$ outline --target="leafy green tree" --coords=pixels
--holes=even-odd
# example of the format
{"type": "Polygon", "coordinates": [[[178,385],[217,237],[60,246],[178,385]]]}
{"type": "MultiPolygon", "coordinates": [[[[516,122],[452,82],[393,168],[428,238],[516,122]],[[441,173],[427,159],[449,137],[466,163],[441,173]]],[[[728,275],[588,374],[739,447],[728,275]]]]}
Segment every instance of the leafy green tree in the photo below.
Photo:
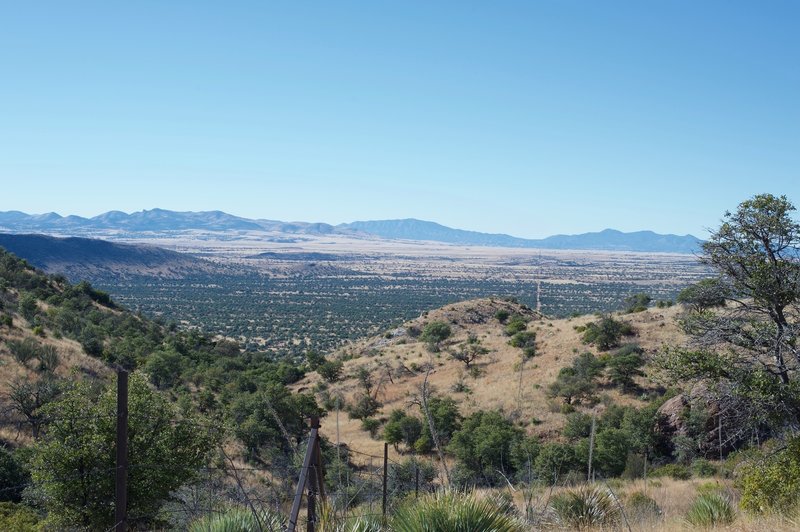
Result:
{"type": "Polygon", "coordinates": [[[623,313],[635,313],[645,311],[653,299],[648,294],[640,293],[626,297],[623,302],[623,313]]]}
{"type": "Polygon", "coordinates": [[[624,336],[629,336],[633,334],[633,330],[631,326],[624,322],[616,320],[609,316],[604,316],[598,321],[587,324],[583,334],[583,342],[589,344],[594,344],[601,351],[606,351],[618,346],[621,338],[624,336]]]}
{"type": "Polygon", "coordinates": [[[309,349],[305,354],[306,363],[309,369],[313,371],[318,369],[322,365],[326,362],[325,356],[313,349],[309,349]]]}
{"type": "Polygon", "coordinates": [[[407,415],[403,410],[394,410],[391,414],[384,428],[384,439],[389,443],[395,446],[396,451],[399,443],[404,443],[408,448],[413,450],[415,444],[422,434],[422,423],[417,417],[407,415]]]}
{"type": "Polygon", "coordinates": [[[504,331],[507,336],[512,336],[523,331],[527,328],[527,321],[524,316],[518,314],[514,314],[509,318],[504,330],[504,331]]]}
{"type": "Polygon", "coordinates": [[[434,347],[438,347],[439,344],[451,336],[452,331],[449,325],[441,321],[434,321],[426,324],[423,328],[420,338],[423,341],[434,347]]]}
{"type": "Polygon", "coordinates": [[[484,347],[476,336],[470,335],[467,341],[462,344],[455,350],[450,353],[450,357],[453,359],[464,363],[466,368],[469,369],[473,363],[489,353],[489,350],[484,347]]]}
{"type": "Polygon", "coordinates": [[[18,502],[21,500],[24,486],[28,481],[30,476],[23,464],[14,453],[4,447],[0,447],[0,487],[0,501],[18,502]]]}
{"type": "Polygon", "coordinates": [[[149,376],[152,383],[160,389],[172,388],[179,381],[185,362],[184,356],[172,349],[168,350],[161,350],[154,353],[149,357],[143,369],[149,376]]]}
{"type": "Polygon", "coordinates": [[[689,307],[696,311],[700,311],[712,308],[725,306],[727,290],[719,278],[708,278],[700,281],[682,290],[677,297],[677,302],[689,307]]]}
{"type": "Polygon", "coordinates": [[[635,378],[644,375],[641,369],[644,365],[645,361],[642,355],[643,351],[637,344],[629,344],[614,352],[606,363],[608,376],[612,383],[620,387],[627,392],[636,388],[635,378]]]}
{"type": "MultiPolygon", "coordinates": [[[[82,528],[106,530],[114,524],[114,490],[116,411],[116,390],[110,386],[97,397],[88,385],[78,382],[58,400],[42,407],[49,421],[44,437],[32,448],[31,471],[35,498],[47,511],[49,524],[56,528],[82,528]]],[[[129,462],[132,466],[128,474],[128,509],[133,526],[147,527],[174,490],[196,478],[199,468],[207,463],[209,455],[219,441],[221,432],[218,428],[204,426],[199,418],[186,414],[180,415],[174,405],[148,387],[146,379],[136,372],[129,377],[129,462]]]]}
{"type": "Polygon", "coordinates": [[[343,371],[344,365],[341,361],[335,360],[337,361],[326,361],[317,366],[316,370],[321,377],[326,381],[330,383],[336,382],[340,378],[343,371]]]}
{"type": "MultiPolygon", "coordinates": [[[[433,396],[428,401],[428,410],[433,422],[439,440],[442,446],[446,446],[454,434],[461,426],[463,418],[460,414],[455,400],[449,397],[443,397],[433,396]]],[[[422,434],[415,444],[415,450],[419,453],[429,453],[433,448],[433,439],[427,422],[423,422],[422,434]]]]}
{"type": "Polygon", "coordinates": [[[525,357],[528,358],[535,356],[536,352],[536,333],[532,331],[522,331],[513,335],[509,342],[510,346],[521,348],[525,357]]]}
{"type": "Polygon", "coordinates": [[[447,449],[468,469],[486,482],[493,483],[499,479],[498,471],[508,474],[514,474],[515,468],[511,461],[511,448],[524,437],[522,431],[500,413],[496,411],[478,411],[466,418],[458,431],[454,433],[447,449]]]}
{"type": "Polygon", "coordinates": [[[561,443],[552,442],[542,445],[534,463],[534,470],[540,480],[548,484],[553,484],[569,472],[576,469],[581,466],[577,458],[574,448],[570,445],[561,443]]]}
{"type": "Polygon", "coordinates": [[[33,294],[27,293],[20,297],[18,305],[18,309],[21,316],[26,319],[29,323],[32,322],[38,313],[38,306],[36,297],[33,294]]]}
{"type": "Polygon", "coordinates": [[[742,429],[742,439],[766,423],[775,431],[800,424],[800,351],[797,312],[800,301],[800,224],[791,216],[795,208],[786,197],[761,194],[741,203],[735,212],[726,212],[722,225],[704,242],[701,261],[715,270],[722,285],[726,287],[724,298],[730,305],[722,308],[691,313],[681,323],[692,338],[695,349],[666,350],[660,361],[672,379],[683,381],[703,380],[714,384],[718,402],[726,413],[728,424],[742,429]]]}
{"type": "Polygon", "coordinates": [[[576,358],[572,366],[561,368],[555,381],[548,387],[548,392],[551,397],[561,397],[568,404],[590,398],[598,387],[596,380],[602,372],[603,362],[599,360],[590,352],[584,352],[576,358]]]}

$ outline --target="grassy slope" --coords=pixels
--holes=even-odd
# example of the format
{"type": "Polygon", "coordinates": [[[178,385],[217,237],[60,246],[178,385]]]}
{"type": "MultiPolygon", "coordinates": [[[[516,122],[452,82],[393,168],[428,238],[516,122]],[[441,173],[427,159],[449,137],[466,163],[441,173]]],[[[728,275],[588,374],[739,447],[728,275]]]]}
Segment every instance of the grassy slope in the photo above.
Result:
{"type": "MultiPolygon", "coordinates": [[[[354,370],[363,365],[372,371],[374,381],[381,384],[377,397],[384,404],[378,417],[385,417],[394,409],[417,409],[408,403],[418,391],[425,377],[425,365],[432,359],[434,367],[428,380],[438,394],[454,397],[464,415],[482,409],[498,409],[510,416],[530,433],[546,438],[557,437],[566,417],[558,411],[561,404],[546,397],[546,390],[561,368],[570,364],[579,353],[588,350],[598,354],[594,347],[583,344],[574,328],[594,320],[594,315],[565,319],[548,319],[525,307],[497,299],[479,299],[446,306],[405,323],[399,330],[420,329],[429,321],[445,321],[451,325],[454,335],[443,343],[440,353],[430,354],[423,342],[405,335],[390,337],[378,336],[361,340],[343,348],[332,356],[342,358],[355,357],[346,361],[343,380],[330,386],[331,394],[341,393],[348,402],[359,390],[354,370]],[[502,324],[492,316],[501,308],[531,318],[527,329],[536,332],[538,354],[523,365],[521,387],[519,366],[522,350],[509,345],[502,324]],[[474,379],[465,370],[464,364],[448,357],[447,350],[465,341],[469,333],[477,336],[490,352],[479,364],[482,375],[474,379]],[[450,390],[461,378],[470,389],[471,393],[455,393],[450,390]]],[[[675,323],[678,307],[651,310],[621,317],[634,326],[638,334],[626,341],[639,343],[650,355],[664,344],[682,342],[683,336],[675,323]]],[[[374,454],[382,451],[382,442],[374,440],[362,430],[360,421],[348,419],[343,412],[339,416],[339,439],[359,451],[374,454]]],[[[299,391],[308,391],[322,380],[316,373],[311,373],[293,387],[299,391]]],[[[333,412],[322,423],[322,433],[336,442],[336,420],[333,412]]],[[[609,395],[616,403],[637,403],[637,398],[622,395],[610,386],[600,392],[609,395]]],[[[639,381],[644,389],[654,386],[647,377],[639,381]]]]}

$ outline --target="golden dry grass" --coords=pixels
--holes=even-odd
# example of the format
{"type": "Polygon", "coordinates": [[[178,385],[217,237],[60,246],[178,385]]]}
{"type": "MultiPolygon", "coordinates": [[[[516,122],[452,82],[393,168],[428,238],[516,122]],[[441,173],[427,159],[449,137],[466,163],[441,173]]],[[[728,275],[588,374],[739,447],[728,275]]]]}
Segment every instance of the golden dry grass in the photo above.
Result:
{"type": "MultiPolygon", "coordinates": [[[[354,373],[361,365],[369,369],[377,386],[377,398],[383,404],[377,417],[385,417],[394,409],[417,409],[411,403],[424,381],[426,364],[433,363],[428,382],[436,393],[454,398],[464,416],[477,410],[496,409],[508,415],[529,433],[548,438],[557,438],[566,417],[558,411],[561,404],[547,397],[546,390],[561,368],[568,365],[583,351],[598,353],[594,347],[583,344],[576,328],[596,319],[590,315],[568,319],[549,319],[519,305],[498,299],[478,299],[450,305],[434,310],[404,324],[401,329],[421,328],[430,321],[444,321],[451,325],[453,336],[444,342],[439,353],[430,353],[423,342],[407,336],[385,337],[381,335],[361,340],[339,350],[330,356],[346,360],[343,378],[328,387],[331,394],[341,394],[348,404],[360,390],[354,373]],[[522,350],[509,345],[502,324],[492,317],[499,308],[522,313],[531,318],[527,328],[537,333],[537,356],[526,361],[520,370],[522,350]],[[447,351],[466,341],[469,334],[475,335],[490,352],[477,366],[482,374],[476,378],[470,376],[463,363],[449,358],[447,351]],[[469,393],[451,391],[457,381],[463,381],[470,389],[469,393]]],[[[655,309],[619,317],[633,325],[637,333],[630,341],[639,343],[650,355],[666,344],[683,342],[684,338],[674,319],[681,309],[673,308],[655,309]]],[[[348,419],[347,413],[339,412],[338,435],[341,442],[361,452],[376,454],[382,453],[382,442],[374,440],[361,427],[360,421],[348,419]]],[[[322,380],[316,373],[312,373],[292,387],[297,391],[313,391],[322,380]]],[[[333,412],[323,421],[321,432],[333,441],[337,439],[337,423],[333,412]]],[[[637,399],[609,387],[601,391],[617,403],[638,403],[637,399]]],[[[645,389],[654,385],[647,377],[639,382],[645,389]]]]}

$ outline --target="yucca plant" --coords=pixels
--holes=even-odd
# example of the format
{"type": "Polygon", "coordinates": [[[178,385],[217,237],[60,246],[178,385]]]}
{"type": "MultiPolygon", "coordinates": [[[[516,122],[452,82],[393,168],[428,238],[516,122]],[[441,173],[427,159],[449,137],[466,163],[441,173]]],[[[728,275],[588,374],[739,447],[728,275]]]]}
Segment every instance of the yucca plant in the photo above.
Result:
{"type": "Polygon", "coordinates": [[[621,514],[619,505],[609,490],[590,486],[582,486],[577,489],[563,492],[553,497],[551,501],[551,506],[561,524],[576,530],[583,530],[594,527],[608,527],[615,526],[620,522],[621,514]]]}
{"type": "Polygon", "coordinates": [[[724,525],[732,523],[735,519],[736,515],[730,500],[726,497],[718,493],[705,493],[698,496],[693,503],[686,515],[686,521],[693,526],[710,528],[719,525],[724,525]]]}
{"type": "Polygon", "coordinates": [[[441,491],[427,496],[402,506],[396,511],[390,522],[390,530],[398,532],[522,532],[526,528],[516,516],[510,514],[508,506],[489,499],[480,499],[473,493],[461,493],[453,491],[441,491]]]}
{"type": "Polygon", "coordinates": [[[333,505],[324,503],[319,507],[318,514],[319,518],[315,529],[319,532],[380,532],[384,530],[379,519],[371,516],[338,516],[333,505]]]}
{"type": "Polygon", "coordinates": [[[189,532],[282,532],[285,528],[285,518],[279,514],[268,510],[260,510],[257,515],[247,508],[233,508],[221,514],[205,516],[191,523],[189,527],[189,532]]]}

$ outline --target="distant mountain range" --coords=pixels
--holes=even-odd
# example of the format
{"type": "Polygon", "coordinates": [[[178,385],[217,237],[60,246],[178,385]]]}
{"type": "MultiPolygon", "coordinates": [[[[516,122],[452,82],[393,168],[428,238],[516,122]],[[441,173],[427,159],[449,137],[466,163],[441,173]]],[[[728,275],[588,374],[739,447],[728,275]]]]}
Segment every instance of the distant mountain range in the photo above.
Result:
{"type": "Polygon", "coordinates": [[[135,245],[110,242],[102,240],[73,237],[67,238],[58,238],[50,236],[29,234],[0,234],[0,246],[10,252],[27,260],[33,265],[49,273],[61,273],[73,280],[96,277],[107,274],[117,277],[129,275],[142,275],[166,278],[179,278],[192,273],[221,271],[220,267],[211,262],[186,254],[146,245],[135,245]]]}
{"type": "Polygon", "coordinates": [[[611,229],[576,235],[556,235],[541,239],[525,239],[503,234],[492,234],[450,228],[434,222],[412,219],[369,221],[358,221],[334,226],[326,223],[288,222],[237,217],[220,211],[192,212],[178,212],[160,209],[152,209],[129,214],[118,211],[112,211],[90,218],[75,216],[61,216],[55,213],[32,215],[17,211],[0,212],[0,231],[15,232],[37,232],[60,235],[101,236],[107,238],[192,230],[211,232],[242,231],[258,231],[274,233],[321,235],[339,234],[354,237],[376,237],[395,240],[431,241],[470,246],[651,252],[690,253],[698,251],[701,240],[691,235],[663,235],[648,231],[626,233],[611,229]]]}

